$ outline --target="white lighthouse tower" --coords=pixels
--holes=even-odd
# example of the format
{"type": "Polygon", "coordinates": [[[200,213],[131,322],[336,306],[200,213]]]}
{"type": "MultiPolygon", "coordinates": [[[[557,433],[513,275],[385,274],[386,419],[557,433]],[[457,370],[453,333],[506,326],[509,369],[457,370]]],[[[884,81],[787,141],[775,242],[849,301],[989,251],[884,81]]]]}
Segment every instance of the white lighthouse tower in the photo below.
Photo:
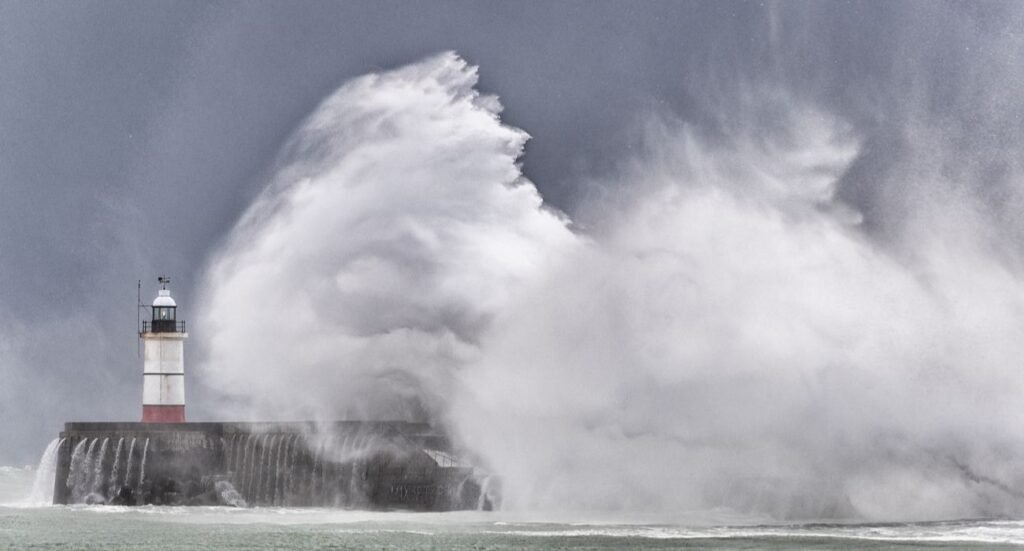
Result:
{"type": "Polygon", "coordinates": [[[176,319],[176,304],[167,287],[170,278],[161,277],[157,280],[163,285],[152,304],[152,313],[151,320],[142,324],[140,336],[144,343],[143,410],[142,423],[185,423],[185,403],[183,342],[188,336],[185,330],[185,323],[176,319]]]}

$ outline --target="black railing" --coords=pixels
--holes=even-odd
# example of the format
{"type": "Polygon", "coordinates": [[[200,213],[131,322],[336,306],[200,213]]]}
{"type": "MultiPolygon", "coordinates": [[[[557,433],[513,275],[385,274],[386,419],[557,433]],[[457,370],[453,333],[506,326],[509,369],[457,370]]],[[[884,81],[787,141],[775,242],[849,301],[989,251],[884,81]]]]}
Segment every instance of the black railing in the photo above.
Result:
{"type": "Polygon", "coordinates": [[[184,320],[153,320],[151,321],[143,321],[140,333],[154,333],[173,332],[186,333],[186,324],[184,320]]]}

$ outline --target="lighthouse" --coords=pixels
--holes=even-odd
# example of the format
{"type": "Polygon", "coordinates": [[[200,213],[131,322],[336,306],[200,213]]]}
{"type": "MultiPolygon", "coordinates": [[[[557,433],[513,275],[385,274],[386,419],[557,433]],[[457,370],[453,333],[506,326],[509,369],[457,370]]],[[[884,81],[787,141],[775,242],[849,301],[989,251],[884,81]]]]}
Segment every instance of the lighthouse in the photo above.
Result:
{"type": "Polygon", "coordinates": [[[183,354],[184,341],[188,336],[185,330],[185,322],[176,319],[176,303],[167,288],[169,278],[162,277],[158,279],[162,286],[152,304],[150,321],[143,321],[140,336],[143,342],[144,357],[143,392],[143,410],[142,423],[185,423],[184,361],[183,354]]]}

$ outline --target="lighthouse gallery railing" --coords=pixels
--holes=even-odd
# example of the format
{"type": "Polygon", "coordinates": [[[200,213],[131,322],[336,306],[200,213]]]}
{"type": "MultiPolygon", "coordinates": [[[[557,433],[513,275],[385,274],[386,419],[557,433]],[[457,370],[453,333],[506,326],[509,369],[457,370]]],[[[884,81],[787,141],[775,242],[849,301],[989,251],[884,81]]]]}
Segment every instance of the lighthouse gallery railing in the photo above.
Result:
{"type": "Polygon", "coordinates": [[[142,327],[140,333],[150,333],[173,332],[186,333],[186,324],[184,320],[154,320],[152,321],[142,321],[142,327]]]}

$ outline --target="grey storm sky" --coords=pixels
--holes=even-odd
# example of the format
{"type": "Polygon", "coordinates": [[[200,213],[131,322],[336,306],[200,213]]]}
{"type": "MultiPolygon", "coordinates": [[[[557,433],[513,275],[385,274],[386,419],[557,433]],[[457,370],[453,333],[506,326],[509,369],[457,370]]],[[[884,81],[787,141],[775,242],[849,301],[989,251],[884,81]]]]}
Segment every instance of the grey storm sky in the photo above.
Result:
{"type": "MultiPolygon", "coordinates": [[[[1021,106],[977,97],[977,87],[997,80],[1004,94],[1022,83],[1020,69],[1007,71],[989,62],[1015,58],[1019,41],[1005,36],[1020,31],[1020,4],[843,2],[770,5],[754,2],[114,2],[28,2],[0,1],[0,376],[0,463],[32,462],[65,420],[133,420],[139,416],[140,381],[133,305],[136,279],[142,279],[144,301],[154,295],[156,275],[171,275],[184,319],[189,319],[191,291],[207,259],[263,185],[276,152],[296,125],[329,93],[350,77],[411,62],[440,51],[453,50],[480,67],[482,91],[498,94],[506,108],[502,120],[531,133],[523,168],[550,204],[572,214],[585,196],[609,191],[588,183],[607,175],[627,150],[638,146],[637,126],[651,113],[669,114],[714,135],[717,120],[706,97],[720,86],[769,79],[844,115],[867,143],[839,192],[867,214],[867,223],[884,235],[888,205],[881,179],[906,140],[899,122],[914,108],[948,118],[965,147],[992,151],[993,180],[999,182],[999,155],[1021,144],[1021,106]]],[[[204,417],[203,401],[217,396],[192,381],[188,385],[192,419],[204,417]]]]}

